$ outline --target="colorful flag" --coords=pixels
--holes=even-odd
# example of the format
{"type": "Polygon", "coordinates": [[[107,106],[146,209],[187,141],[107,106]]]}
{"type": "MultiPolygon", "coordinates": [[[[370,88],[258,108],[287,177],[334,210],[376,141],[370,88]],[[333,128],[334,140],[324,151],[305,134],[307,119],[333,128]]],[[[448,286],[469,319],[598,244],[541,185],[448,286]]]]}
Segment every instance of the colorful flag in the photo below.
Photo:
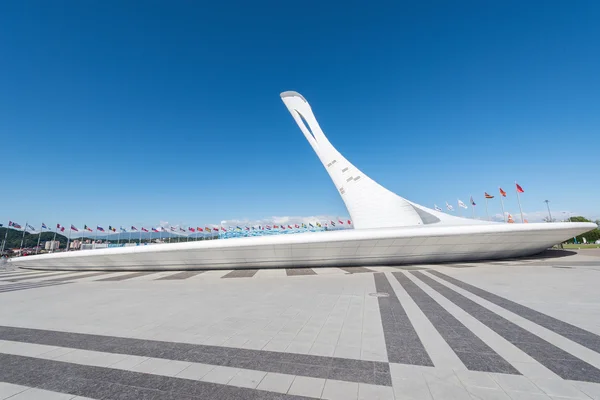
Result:
{"type": "Polygon", "coordinates": [[[35,228],[28,224],[26,224],[26,230],[28,229],[34,231],[35,231],[35,228]]]}
{"type": "Polygon", "coordinates": [[[470,202],[472,206],[476,206],[476,202],[475,204],[474,200],[472,196],[470,198],[470,202]]]}
{"type": "Polygon", "coordinates": [[[84,230],[86,230],[90,232],[94,231],[89,227],[86,225],[84,225],[84,230]]]}
{"type": "Polygon", "coordinates": [[[180,227],[179,229],[181,232],[185,232],[185,230],[184,229],[180,227]]]}
{"type": "Polygon", "coordinates": [[[519,193],[524,193],[524,191],[522,187],[517,183],[515,182],[516,187],[516,191],[519,193]]]}
{"type": "Polygon", "coordinates": [[[434,209],[437,211],[441,212],[443,210],[435,204],[434,205],[434,209]]]}
{"type": "Polygon", "coordinates": [[[9,227],[13,227],[17,229],[21,229],[22,228],[19,224],[15,222],[9,221],[9,227]]]}
{"type": "Polygon", "coordinates": [[[218,231],[220,230],[216,227],[213,227],[213,231],[219,232],[218,231]]]}
{"type": "Polygon", "coordinates": [[[146,232],[147,232],[149,231],[145,228],[143,227],[142,226],[141,231],[146,232]]]}
{"type": "Polygon", "coordinates": [[[507,193],[501,188],[499,188],[500,195],[504,197],[507,197],[507,193]]]}
{"type": "Polygon", "coordinates": [[[309,223],[309,225],[312,229],[313,228],[315,227],[311,224],[313,223],[309,223]]]}
{"type": "Polygon", "coordinates": [[[458,200],[458,206],[462,208],[466,209],[468,208],[459,198],[458,200]]]}
{"type": "Polygon", "coordinates": [[[97,226],[96,230],[101,232],[105,232],[104,228],[100,227],[102,226],[97,226]]]}
{"type": "Polygon", "coordinates": [[[491,195],[486,192],[484,192],[484,197],[487,199],[491,199],[495,197],[491,195]]]}
{"type": "Polygon", "coordinates": [[[72,224],[70,229],[74,231],[78,232],[78,229],[73,225],[72,224]]]}
{"type": "Polygon", "coordinates": [[[191,232],[195,232],[195,229],[191,227],[190,227],[187,229],[191,232]]]}
{"type": "Polygon", "coordinates": [[[138,230],[135,226],[131,226],[131,231],[137,231],[138,230]]]}
{"type": "Polygon", "coordinates": [[[46,223],[42,223],[42,229],[48,229],[46,230],[50,229],[44,224],[46,223]]]}
{"type": "Polygon", "coordinates": [[[57,230],[61,230],[59,231],[64,232],[65,228],[66,227],[64,227],[59,224],[57,224],[57,230]]]}
{"type": "Polygon", "coordinates": [[[291,225],[288,225],[287,228],[292,229],[293,229],[291,225]]]}
{"type": "Polygon", "coordinates": [[[446,204],[447,210],[452,211],[454,211],[454,209],[452,205],[450,205],[447,201],[446,204]]]}
{"type": "Polygon", "coordinates": [[[281,229],[284,230],[286,229],[284,225],[281,225],[281,229]]]}
{"type": "Polygon", "coordinates": [[[322,227],[322,225],[318,222],[316,224],[318,227],[322,227]]]}
{"type": "Polygon", "coordinates": [[[348,220],[347,223],[349,225],[351,225],[351,220],[348,220]]]}
{"type": "Polygon", "coordinates": [[[344,224],[344,222],[343,221],[338,219],[338,221],[340,224],[344,224]]]}
{"type": "Polygon", "coordinates": [[[164,228],[166,227],[160,227],[160,228],[162,232],[166,232],[168,231],[164,228]]]}
{"type": "MultiPolygon", "coordinates": [[[[246,230],[250,230],[250,228],[246,226],[245,227],[246,230]]],[[[254,228],[253,227],[253,229],[254,229],[254,228]]]]}
{"type": "Polygon", "coordinates": [[[116,232],[116,228],[115,228],[111,226],[108,227],[109,231],[116,232]]]}
{"type": "Polygon", "coordinates": [[[205,230],[203,228],[199,227],[197,227],[197,231],[199,232],[203,232],[205,230]]]}
{"type": "Polygon", "coordinates": [[[175,227],[170,227],[170,229],[173,233],[174,232],[176,231],[175,227]]]}
{"type": "Polygon", "coordinates": [[[153,232],[157,232],[158,234],[159,230],[156,228],[152,227],[151,229],[153,232]]]}
{"type": "Polygon", "coordinates": [[[297,224],[293,225],[296,227],[294,228],[298,228],[297,229],[301,227],[297,224]]]}
{"type": "Polygon", "coordinates": [[[221,225],[221,230],[224,231],[226,231],[226,229],[222,226],[221,225]]]}
{"type": "Polygon", "coordinates": [[[332,221],[330,221],[332,226],[335,226],[335,223],[332,221]]]}
{"type": "Polygon", "coordinates": [[[125,228],[121,227],[120,226],[120,231],[123,232],[127,232],[125,228]]]}

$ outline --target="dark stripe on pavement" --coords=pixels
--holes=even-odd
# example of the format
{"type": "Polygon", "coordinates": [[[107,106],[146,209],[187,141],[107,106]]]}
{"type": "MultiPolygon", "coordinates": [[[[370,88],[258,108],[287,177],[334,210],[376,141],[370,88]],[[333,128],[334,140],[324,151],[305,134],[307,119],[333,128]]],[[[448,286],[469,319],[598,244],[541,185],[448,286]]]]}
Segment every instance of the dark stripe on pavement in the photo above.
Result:
{"type": "Polygon", "coordinates": [[[13,279],[10,278],[6,279],[2,279],[3,281],[16,282],[28,280],[46,278],[63,275],[67,274],[71,274],[74,272],[72,271],[68,272],[64,272],[58,273],[54,272],[42,274],[36,274],[33,276],[22,277],[13,279]]]}
{"type": "Polygon", "coordinates": [[[0,285],[0,293],[4,293],[9,292],[22,290],[33,289],[50,286],[55,286],[68,283],[70,282],[60,283],[51,283],[39,282],[37,283],[24,283],[18,284],[0,285]]]}
{"type": "Polygon", "coordinates": [[[103,275],[110,274],[110,272],[95,272],[91,273],[79,273],[78,275],[63,277],[52,279],[45,280],[45,282],[59,282],[85,278],[103,275]]]}
{"type": "Polygon", "coordinates": [[[286,272],[287,276],[291,276],[310,275],[316,275],[315,271],[309,268],[286,268],[286,272]]]}
{"type": "Polygon", "coordinates": [[[431,271],[432,274],[476,295],[490,302],[508,310],[543,327],[567,338],[575,342],[596,352],[600,353],[600,336],[573,325],[507,299],[454,278],[436,271],[431,271]]]}
{"type": "Polygon", "coordinates": [[[21,342],[113,353],[151,357],[248,369],[270,372],[380,385],[391,386],[389,363],[340,358],[224,347],[116,337],[45,330],[0,326],[0,339],[21,342]]]}
{"type": "Polygon", "coordinates": [[[206,271],[181,271],[183,272],[176,273],[161,278],[155,279],[158,280],[181,280],[190,278],[202,273],[206,271]]]}
{"type": "Polygon", "coordinates": [[[339,268],[351,274],[358,273],[371,273],[376,272],[376,271],[363,267],[341,267],[339,268]]]}
{"type": "Polygon", "coordinates": [[[258,271],[258,269],[243,269],[241,270],[234,270],[228,273],[221,278],[250,278],[254,276],[258,271]]]}
{"type": "Polygon", "coordinates": [[[180,399],[184,400],[199,399],[276,399],[299,400],[308,398],[265,391],[186,379],[107,368],[74,364],[65,362],[4,354],[0,354],[0,363],[3,367],[0,371],[0,381],[4,382],[74,395],[99,399],[118,399],[137,400],[142,399],[165,400],[180,399]]]}
{"type": "Polygon", "coordinates": [[[387,293],[389,297],[378,297],[379,306],[389,362],[418,365],[433,366],[432,362],[412,324],[389,282],[384,273],[374,273],[375,286],[378,293],[387,293]]]}
{"type": "Polygon", "coordinates": [[[513,374],[520,374],[515,368],[493,350],[471,331],[412,281],[401,271],[392,273],[447,343],[469,370],[513,374]]]}
{"type": "Polygon", "coordinates": [[[122,273],[116,276],[114,276],[102,279],[95,280],[95,282],[110,281],[119,281],[126,280],[138,277],[156,273],[157,272],[136,272],[134,273],[122,273]]]}
{"type": "Polygon", "coordinates": [[[559,348],[521,327],[482,306],[477,303],[420,272],[414,271],[413,274],[442,295],[475,318],[521,350],[564,379],[600,383],[600,370],[584,361],[559,348]]]}

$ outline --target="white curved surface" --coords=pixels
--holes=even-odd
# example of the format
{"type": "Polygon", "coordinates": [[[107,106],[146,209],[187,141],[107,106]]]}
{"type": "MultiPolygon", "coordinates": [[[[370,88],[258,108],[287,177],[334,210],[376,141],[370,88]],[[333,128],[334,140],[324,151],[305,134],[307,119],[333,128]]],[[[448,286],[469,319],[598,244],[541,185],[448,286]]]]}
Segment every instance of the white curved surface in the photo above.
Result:
{"type": "Polygon", "coordinates": [[[393,193],[372,180],[344,158],[325,137],[307,101],[297,92],[283,92],[281,98],[326,169],[341,195],[353,221],[354,230],[240,238],[131,247],[76,251],[15,258],[9,261],[20,267],[46,269],[117,270],[174,270],[197,269],[271,268],[284,267],[374,265],[441,262],[509,258],[536,254],[555,244],[596,228],[594,223],[556,223],[514,224],[496,223],[456,217],[411,202],[393,193]]]}

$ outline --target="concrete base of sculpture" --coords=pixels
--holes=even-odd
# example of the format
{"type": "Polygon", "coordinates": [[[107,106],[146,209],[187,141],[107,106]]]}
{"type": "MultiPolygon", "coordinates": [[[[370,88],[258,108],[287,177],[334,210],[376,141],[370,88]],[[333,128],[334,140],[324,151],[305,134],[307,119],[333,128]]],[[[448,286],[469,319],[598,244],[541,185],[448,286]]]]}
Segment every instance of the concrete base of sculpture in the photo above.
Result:
{"type": "Polygon", "coordinates": [[[594,223],[547,223],[513,224],[492,223],[483,225],[461,226],[431,226],[423,225],[412,227],[368,229],[229,239],[118,248],[76,251],[15,258],[9,261],[17,267],[56,270],[107,270],[116,271],[139,270],[173,270],[302,267],[368,266],[416,263],[434,263],[511,258],[534,255],[556,244],[595,228],[594,223]]]}

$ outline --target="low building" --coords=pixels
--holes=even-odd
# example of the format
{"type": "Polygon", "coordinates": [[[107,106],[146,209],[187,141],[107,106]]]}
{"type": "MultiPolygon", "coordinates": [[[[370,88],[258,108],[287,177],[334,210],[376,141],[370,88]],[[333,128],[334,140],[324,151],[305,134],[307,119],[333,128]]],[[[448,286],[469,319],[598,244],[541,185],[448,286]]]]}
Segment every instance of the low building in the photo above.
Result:
{"type": "Polygon", "coordinates": [[[46,241],[45,244],[44,249],[47,250],[58,250],[60,246],[60,242],[58,241],[46,241]]]}

